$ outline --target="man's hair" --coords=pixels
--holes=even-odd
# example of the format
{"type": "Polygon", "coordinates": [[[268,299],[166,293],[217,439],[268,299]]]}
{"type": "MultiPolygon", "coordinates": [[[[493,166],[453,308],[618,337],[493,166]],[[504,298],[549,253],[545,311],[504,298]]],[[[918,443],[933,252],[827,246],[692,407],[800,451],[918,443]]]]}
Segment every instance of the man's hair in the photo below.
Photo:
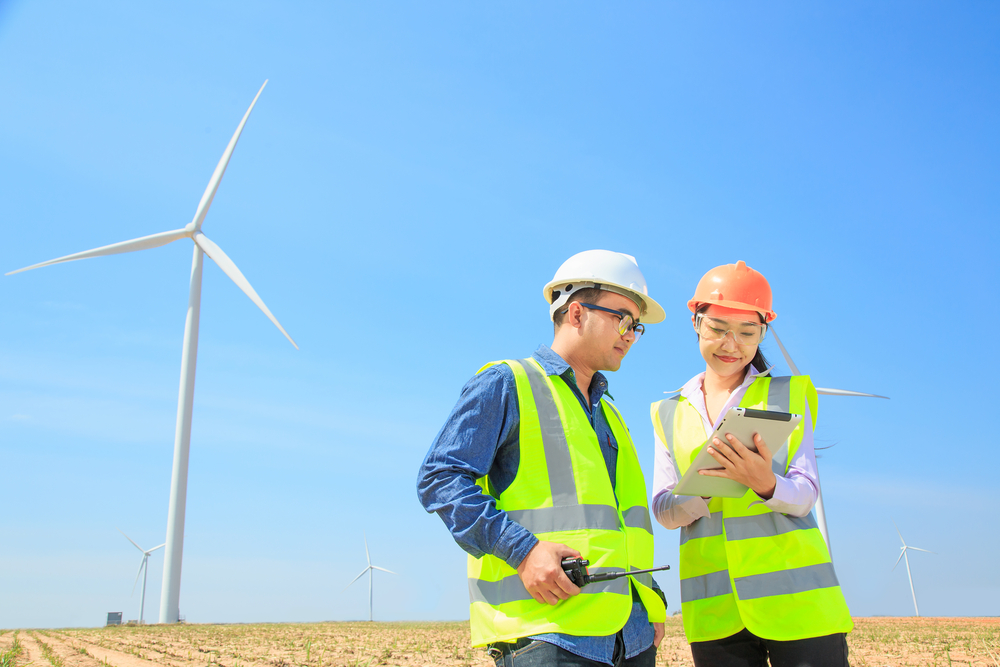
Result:
{"type": "Polygon", "coordinates": [[[575,302],[585,302],[597,305],[597,303],[604,295],[606,291],[596,288],[584,288],[573,293],[562,307],[554,313],[553,317],[554,329],[558,330],[562,324],[565,315],[570,303],[575,302]]]}

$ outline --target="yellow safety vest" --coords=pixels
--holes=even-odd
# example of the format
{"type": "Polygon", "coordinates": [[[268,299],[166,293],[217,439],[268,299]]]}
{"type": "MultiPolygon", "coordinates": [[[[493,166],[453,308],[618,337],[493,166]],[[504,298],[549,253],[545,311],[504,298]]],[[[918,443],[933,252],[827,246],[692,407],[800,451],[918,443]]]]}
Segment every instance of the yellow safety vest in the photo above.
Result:
{"type": "MultiPolygon", "coordinates": [[[[788,641],[851,631],[853,624],[827,548],[812,513],[802,518],[776,513],[765,506],[751,489],[741,498],[712,498],[709,503],[710,515],[681,528],[679,573],[681,586],[683,624],[688,642],[707,641],[729,637],[745,628],[761,638],[788,641]]],[[[678,396],[652,404],[651,412],[654,428],[671,455],[679,477],[685,472],[707,438],[701,416],[688,399],[678,396]]],[[[807,400],[814,427],[817,413],[817,393],[808,376],[758,377],[747,389],[739,406],[804,414],[807,400]]],[[[801,422],[785,444],[767,443],[773,453],[772,468],[775,474],[785,475],[802,439],[805,424],[801,422]]]]}
{"type": "MultiPolygon", "coordinates": [[[[495,499],[498,508],[541,540],[561,543],[578,550],[590,563],[590,573],[653,568],[653,537],[644,480],[632,440],[618,410],[602,398],[601,405],[618,445],[616,484],[613,489],[597,436],[571,387],[558,376],[549,376],[535,359],[495,361],[479,369],[505,362],[514,373],[520,417],[518,470],[511,486],[498,495],[485,476],[476,482],[495,499]]],[[[628,620],[632,605],[631,584],[638,592],[652,623],[665,621],[665,606],[651,587],[653,579],[649,573],[586,585],[580,594],[553,606],[536,602],[528,593],[514,568],[496,556],[486,555],[479,559],[468,557],[468,571],[472,646],[477,646],[544,633],[560,633],[579,636],[606,636],[618,632],[628,620]]]]}

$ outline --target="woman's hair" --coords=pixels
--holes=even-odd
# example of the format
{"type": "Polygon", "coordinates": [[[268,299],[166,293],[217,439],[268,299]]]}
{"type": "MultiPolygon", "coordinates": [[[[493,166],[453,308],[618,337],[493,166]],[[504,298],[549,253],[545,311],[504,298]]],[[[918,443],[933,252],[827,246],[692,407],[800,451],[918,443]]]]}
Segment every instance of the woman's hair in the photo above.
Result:
{"type": "MultiPolygon", "coordinates": [[[[750,363],[756,369],[759,374],[765,371],[769,368],[769,364],[761,351],[759,344],[755,355],[750,363]]],[[[704,312],[712,305],[703,303],[696,308],[696,315],[704,312]]],[[[762,324],[766,324],[762,315],[758,312],[758,316],[760,319],[762,324]]]]}

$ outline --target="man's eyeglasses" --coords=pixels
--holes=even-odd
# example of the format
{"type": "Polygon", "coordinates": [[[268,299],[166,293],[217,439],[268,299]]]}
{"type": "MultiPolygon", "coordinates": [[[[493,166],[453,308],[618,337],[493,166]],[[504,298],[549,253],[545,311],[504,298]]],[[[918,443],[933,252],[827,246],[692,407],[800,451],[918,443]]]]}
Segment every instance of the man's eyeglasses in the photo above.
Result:
{"type": "Polygon", "coordinates": [[[705,340],[722,340],[731,332],[736,343],[743,345],[755,345],[760,343],[764,338],[767,328],[764,324],[742,321],[731,321],[726,319],[711,317],[703,313],[696,314],[695,324],[696,332],[705,340]]]}
{"type": "Polygon", "coordinates": [[[585,308],[609,313],[619,317],[619,322],[618,333],[624,337],[629,331],[633,331],[635,336],[635,342],[637,342],[644,332],[644,325],[634,321],[632,315],[625,311],[619,311],[587,303],[580,302],[580,305],[585,308]]]}

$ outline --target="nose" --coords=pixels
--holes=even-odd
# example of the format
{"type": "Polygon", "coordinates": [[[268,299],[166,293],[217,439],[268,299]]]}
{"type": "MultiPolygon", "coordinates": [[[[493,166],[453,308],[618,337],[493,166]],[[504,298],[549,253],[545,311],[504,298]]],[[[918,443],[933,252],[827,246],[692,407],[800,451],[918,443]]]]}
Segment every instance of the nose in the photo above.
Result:
{"type": "Polygon", "coordinates": [[[722,345],[728,349],[733,349],[739,347],[736,339],[736,335],[732,330],[727,330],[722,339],[722,345]]]}

